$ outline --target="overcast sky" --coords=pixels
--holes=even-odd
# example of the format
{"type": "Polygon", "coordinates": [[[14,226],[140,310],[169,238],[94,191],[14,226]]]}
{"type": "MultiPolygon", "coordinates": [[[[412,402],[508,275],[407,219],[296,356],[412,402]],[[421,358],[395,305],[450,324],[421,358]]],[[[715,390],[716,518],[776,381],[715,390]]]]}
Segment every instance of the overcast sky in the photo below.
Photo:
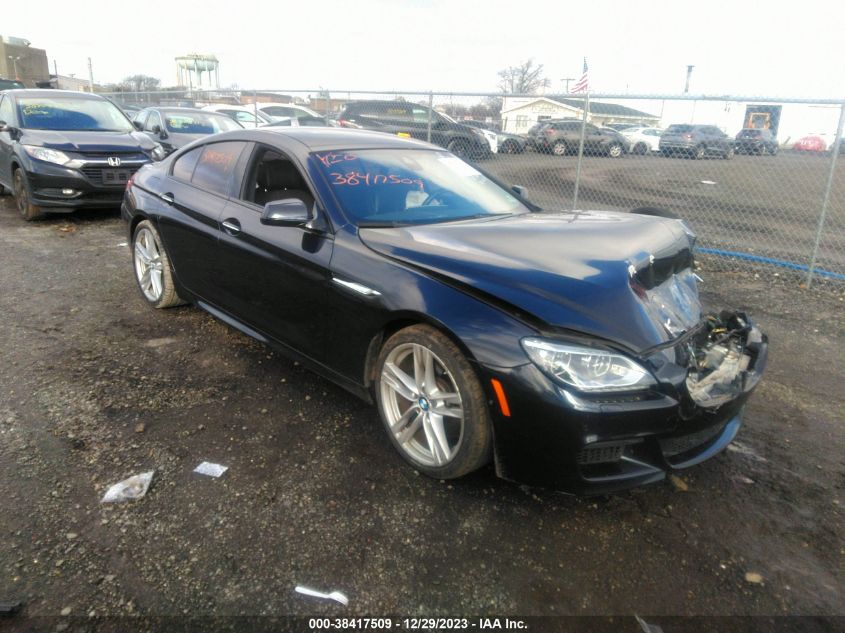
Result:
{"type": "Polygon", "coordinates": [[[29,38],[33,46],[46,48],[51,67],[55,58],[60,73],[87,77],[87,57],[91,56],[97,83],[115,82],[130,74],[150,74],[170,85],[176,84],[175,56],[190,53],[214,53],[220,61],[221,86],[297,89],[490,91],[497,90],[497,70],[529,58],[543,64],[554,91],[562,89],[561,77],[579,77],[583,56],[589,59],[591,90],[604,92],[681,93],[687,64],[695,64],[691,93],[845,98],[845,78],[841,41],[845,4],[838,0],[754,3],[627,0],[584,3],[524,0],[474,2],[457,0],[308,0],[263,2],[202,0],[113,4],[83,0],[40,0],[36,6],[29,2],[4,2],[0,34],[29,38]]]}

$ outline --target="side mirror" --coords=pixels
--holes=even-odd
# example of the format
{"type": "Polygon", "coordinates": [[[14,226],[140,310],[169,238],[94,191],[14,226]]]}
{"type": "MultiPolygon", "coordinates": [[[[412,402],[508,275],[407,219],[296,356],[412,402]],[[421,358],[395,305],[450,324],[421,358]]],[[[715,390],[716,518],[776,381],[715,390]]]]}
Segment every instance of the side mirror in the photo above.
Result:
{"type": "Polygon", "coordinates": [[[522,186],[518,185],[512,185],[511,188],[512,191],[521,197],[525,197],[526,193],[526,188],[522,186]]]}
{"type": "Polygon", "coordinates": [[[311,219],[309,211],[305,203],[301,200],[297,198],[290,198],[281,200],[271,201],[265,204],[260,220],[262,224],[270,226],[279,226],[296,227],[306,225],[311,219]]]}

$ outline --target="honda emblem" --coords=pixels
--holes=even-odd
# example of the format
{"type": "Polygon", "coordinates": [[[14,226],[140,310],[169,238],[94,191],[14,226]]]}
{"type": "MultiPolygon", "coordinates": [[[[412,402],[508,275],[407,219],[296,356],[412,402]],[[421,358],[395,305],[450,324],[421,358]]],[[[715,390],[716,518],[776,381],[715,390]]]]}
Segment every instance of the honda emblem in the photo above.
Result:
{"type": "Polygon", "coordinates": [[[108,165],[112,167],[119,167],[121,164],[121,159],[118,157],[108,157],[107,160],[108,165]]]}

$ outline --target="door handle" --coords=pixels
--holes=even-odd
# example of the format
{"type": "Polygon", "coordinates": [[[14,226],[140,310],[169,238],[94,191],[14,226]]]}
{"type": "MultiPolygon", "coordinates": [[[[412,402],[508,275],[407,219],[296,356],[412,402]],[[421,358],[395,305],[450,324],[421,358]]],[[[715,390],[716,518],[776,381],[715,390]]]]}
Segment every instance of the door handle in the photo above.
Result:
{"type": "Polygon", "coordinates": [[[241,226],[238,220],[233,218],[230,218],[223,221],[222,225],[226,233],[230,235],[238,235],[241,231],[241,226]]]}
{"type": "Polygon", "coordinates": [[[169,193],[166,193],[160,194],[160,199],[169,205],[173,205],[175,200],[173,194],[168,192],[169,193]]]}

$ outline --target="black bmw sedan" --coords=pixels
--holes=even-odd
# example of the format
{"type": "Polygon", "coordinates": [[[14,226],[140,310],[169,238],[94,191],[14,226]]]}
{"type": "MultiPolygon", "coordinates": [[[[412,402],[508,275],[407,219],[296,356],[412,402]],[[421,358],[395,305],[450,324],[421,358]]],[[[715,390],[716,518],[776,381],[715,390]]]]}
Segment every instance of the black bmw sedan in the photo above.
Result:
{"type": "Polygon", "coordinates": [[[235,328],[286,353],[376,406],[391,443],[414,468],[435,478],[457,478],[493,460],[499,476],[579,492],[604,492],[660,480],[669,472],[702,462],[725,448],[740,429],[742,408],[762,375],[767,355],[767,340],[746,314],[734,312],[702,314],[693,269],[693,234],[682,220],[636,213],[596,212],[542,212],[516,192],[439,147],[375,132],[326,128],[263,128],[211,136],[139,171],[128,185],[122,209],[130,234],[135,279],[146,302],[159,309],[190,301],[235,328]]]}

